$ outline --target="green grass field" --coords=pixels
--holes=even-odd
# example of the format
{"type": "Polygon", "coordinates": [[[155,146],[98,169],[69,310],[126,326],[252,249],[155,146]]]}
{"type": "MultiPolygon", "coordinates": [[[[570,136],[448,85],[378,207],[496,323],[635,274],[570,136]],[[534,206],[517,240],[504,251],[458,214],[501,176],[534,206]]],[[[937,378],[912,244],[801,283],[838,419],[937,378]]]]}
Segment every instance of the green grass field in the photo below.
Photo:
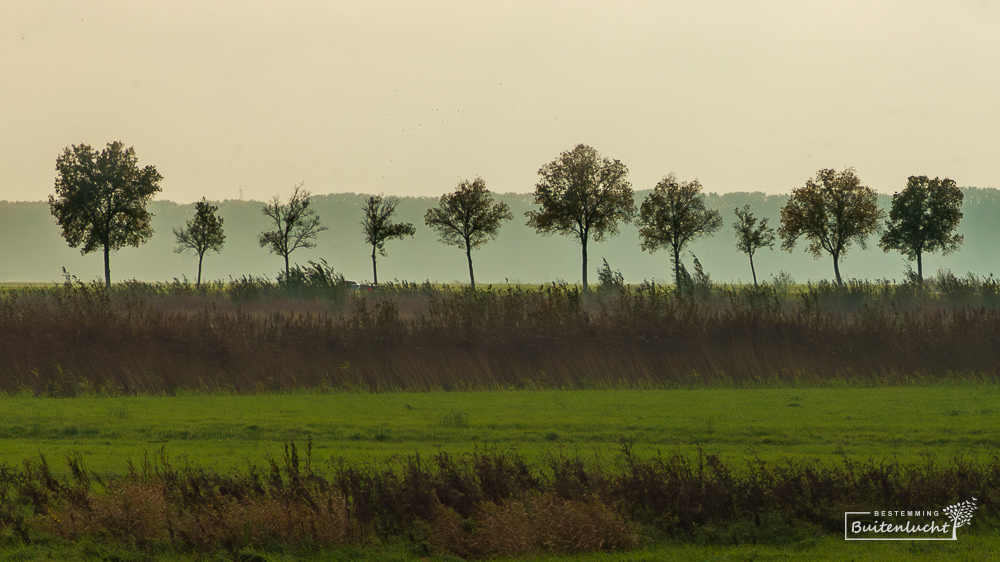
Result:
{"type": "MultiPolygon", "coordinates": [[[[903,560],[915,562],[936,562],[940,561],[977,562],[996,559],[996,550],[1000,545],[993,534],[971,531],[955,542],[847,542],[835,537],[816,541],[808,546],[779,547],[762,545],[718,546],[684,544],[664,545],[623,553],[604,553],[561,555],[526,555],[513,558],[497,557],[489,559],[495,562],[749,562],[753,561],[792,562],[807,560],[818,562],[838,562],[848,560],[856,562],[894,562],[903,560]]],[[[404,548],[390,547],[361,548],[347,547],[311,553],[266,554],[264,559],[273,562],[288,562],[308,560],[335,560],[341,562],[408,562],[425,561],[458,562],[463,559],[455,557],[427,557],[415,556],[404,548]]],[[[112,559],[125,560],[144,560],[126,550],[96,546],[67,549],[35,544],[0,553],[0,560],[35,561],[74,561],[112,559]]],[[[204,557],[170,557],[171,560],[204,560],[204,557]]],[[[216,561],[224,558],[209,558],[216,561]]]]}
{"type": "MultiPolygon", "coordinates": [[[[856,459],[884,458],[917,465],[930,458],[946,464],[957,455],[987,458],[996,452],[1000,434],[993,421],[1000,385],[966,383],[923,386],[725,389],[709,388],[645,391],[523,391],[398,393],[324,393],[317,390],[283,394],[235,395],[191,393],[169,396],[42,398],[30,396],[0,396],[0,438],[4,463],[15,464],[45,455],[57,475],[69,471],[61,458],[73,451],[81,453],[88,468],[107,478],[123,475],[128,460],[157,455],[164,446],[172,462],[225,472],[249,463],[260,466],[267,457],[282,458],[285,442],[314,440],[313,462],[341,457],[352,463],[381,462],[415,453],[428,456],[440,450],[458,454],[485,447],[514,449],[543,471],[547,454],[580,456],[587,462],[607,462],[619,453],[622,438],[633,442],[633,451],[642,457],[677,451],[695,455],[699,447],[728,459],[738,468],[748,459],[815,458],[835,465],[845,456],[856,459]]],[[[991,519],[980,516],[956,543],[847,543],[837,536],[823,535],[776,544],[726,546],[658,539],[630,552],[514,558],[519,561],[630,562],[661,560],[982,560],[999,548],[991,519]]],[[[139,559],[133,547],[43,541],[0,552],[0,559],[36,560],[139,559]]],[[[387,544],[266,554],[266,560],[418,560],[410,546],[387,544]]]]}
{"type": "Polygon", "coordinates": [[[710,389],[638,391],[526,391],[390,393],[302,393],[254,395],[212,395],[195,393],[177,396],[43,398],[15,396],[0,396],[0,433],[5,461],[12,464],[44,454],[56,470],[62,469],[60,460],[71,451],[81,452],[89,468],[107,476],[121,473],[126,459],[165,449],[172,458],[184,457],[206,468],[223,469],[280,454],[286,442],[313,439],[317,461],[339,456],[351,461],[383,461],[395,455],[432,454],[438,450],[459,453],[487,446],[515,449],[529,459],[540,459],[550,452],[608,457],[615,454],[622,439],[630,440],[639,455],[677,451],[694,452],[697,446],[736,461],[753,453],[766,460],[795,456],[835,462],[845,455],[854,458],[896,458],[905,463],[916,463],[928,457],[944,459],[960,454],[993,454],[1000,443],[1000,431],[994,421],[1000,386],[963,383],[905,387],[710,389]]]}

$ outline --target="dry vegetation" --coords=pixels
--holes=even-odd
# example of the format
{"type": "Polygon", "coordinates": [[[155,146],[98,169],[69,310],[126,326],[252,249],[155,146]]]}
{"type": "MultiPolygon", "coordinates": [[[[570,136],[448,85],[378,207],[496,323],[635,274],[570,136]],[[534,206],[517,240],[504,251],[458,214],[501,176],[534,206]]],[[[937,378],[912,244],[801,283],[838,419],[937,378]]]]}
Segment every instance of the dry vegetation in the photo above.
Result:
{"type": "Polygon", "coordinates": [[[297,284],[246,278],[196,289],[192,285],[124,283],[110,288],[72,281],[55,288],[7,289],[0,298],[0,392],[66,396],[81,393],[170,393],[179,389],[242,392],[279,391],[304,387],[374,390],[533,388],[656,388],[690,384],[751,385],[786,382],[806,383],[899,384],[921,379],[962,378],[995,381],[1000,358],[999,283],[994,279],[941,277],[931,286],[856,281],[841,288],[834,285],[738,287],[702,286],[680,295],[671,288],[645,285],[586,295],[573,286],[549,285],[536,290],[517,288],[470,291],[409,284],[383,287],[374,292],[354,292],[321,280],[302,279],[297,284]]]}
{"type": "MultiPolygon", "coordinates": [[[[0,391],[41,395],[169,393],[187,390],[262,392],[308,387],[374,390],[530,388],[650,388],[682,385],[837,384],[897,384],[926,379],[956,378],[995,381],[1000,358],[999,284],[993,279],[940,277],[930,286],[866,283],[747,287],[694,286],[684,294],[651,284],[587,295],[564,285],[475,291],[403,284],[363,293],[349,291],[329,275],[289,276],[279,283],[247,278],[197,289],[187,284],[123,284],[112,287],[69,281],[61,287],[9,289],[0,298],[0,391]]],[[[805,460],[727,462],[715,455],[637,457],[626,442],[611,462],[552,455],[545,465],[531,465],[514,452],[487,450],[461,456],[399,457],[385,464],[313,463],[310,444],[305,455],[289,444],[283,458],[222,473],[172,464],[166,457],[127,464],[125,476],[105,481],[85,468],[79,455],[67,458],[70,478],[55,477],[44,458],[17,466],[0,463],[0,544],[111,542],[151,555],[228,552],[237,560],[244,551],[308,550],[403,541],[415,555],[448,554],[476,558],[537,552],[572,552],[633,549],[647,541],[680,540],[721,544],[794,544],[841,531],[843,512],[865,506],[932,508],[976,496],[984,507],[979,517],[993,519],[1000,489],[1000,460],[951,459],[910,466],[891,460],[845,460],[835,465],[805,460]]]]}
{"type": "Polygon", "coordinates": [[[731,465],[708,453],[692,459],[677,455],[640,459],[623,443],[619,456],[606,465],[563,456],[551,456],[546,467],[530,466],[514,452],[482,451],[456,458],[441,453],[429,462],[413,455],[384,465],[351,465],[334,461],[315,467],[308,449],[302,457],[294,444],[286,446],[285,457],[263,467],[249,466],[222,474],[187,466],[176,468],[166,457],[129,464],[124,478],[103,482],[87,472],[79,457],[67,458],[72,475],[62,480],[52,474],[44,458],[16,467],[0,464],[0,546],[38,541],[95,541],[117,543],[147,554],[229,552],[235,559],[241,551],[314,550],[339,545],[364,545],[403,539],[415,555],[450,554],[475,558],[536,552],[566,553],[634,549],[647,540],[675,539],[713,543],[793,544],[842,530],[844,512],[865,505],[936,508],[973,495],[985,508],[977,517],[994,518],[1000,484],[1000,461],[979,462],[959,457],[948,464],[905,467],[891,461],[846,461],[833,466],[807,461],[765,462],[752,458],[743,466],[731,465]]]}

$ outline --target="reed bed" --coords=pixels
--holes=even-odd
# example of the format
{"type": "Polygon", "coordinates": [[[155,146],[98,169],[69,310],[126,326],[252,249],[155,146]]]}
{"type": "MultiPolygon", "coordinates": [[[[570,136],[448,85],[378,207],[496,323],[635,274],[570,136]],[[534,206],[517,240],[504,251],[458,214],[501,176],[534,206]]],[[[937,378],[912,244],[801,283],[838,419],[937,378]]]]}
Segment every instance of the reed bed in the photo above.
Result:
{"type": "Polygon", "coordinates": [[[683,291],[649,284],[584,294],[576,287],[552,284],[535,289],[512,287],[474,291],[426,283],[386,285],[374,291],[354,291],[339,283],[246,278],[196,287],[186,283],[124,283],[111,288],[71,281],[57,287],[9,289],[0,293],[0,392],[63,396],[85,393],[171,393],[182,389],[241,393],[283,391],[305,387],[370,391],[521,388],[660,388],[693,385],[751,386],[773,384],[905,384],[921,380],[964,379],[996,381],[1000,362],[1000,284],[993,278],[942,276],[928,286],[854,281],[842,287],[831,285],[702,286],[683,291]]]}

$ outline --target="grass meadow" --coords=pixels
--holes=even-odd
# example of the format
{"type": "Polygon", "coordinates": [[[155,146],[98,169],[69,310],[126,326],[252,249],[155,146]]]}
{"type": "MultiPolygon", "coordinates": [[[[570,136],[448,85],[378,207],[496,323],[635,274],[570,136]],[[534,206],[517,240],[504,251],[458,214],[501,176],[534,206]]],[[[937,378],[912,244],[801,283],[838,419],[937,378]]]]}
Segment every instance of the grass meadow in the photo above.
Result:
{"type": "MultiPolygon", "coordinates": [[[[661,452],[695,453],[699,447],[736,463],[750,454],[770,462],[789,457],[812,458],[835,464],[844,458],[894,458],[906,464],[927,460],[946,461],[961,455],[987,456],[1000,448],[1000,428],[995,421],[1000,401],[1000,386],[992,384],[954,383],[896,387],[867,387],[578,391],[536,390],[369,393],[320,393],[307,391],[262,395],[216,395],[197,393],[167,396],[40,398],[29,396],[0,396],[0,433],[6,462],[19,463],[44,455],[56,462],[77,450],[90,469],[107,478],[121,472],[125,459],[158,454],[162,447],[172,456],[218,470],[279,455],[286,443],[313,440],[315,459],[342,458],[353,463],[385,463],[398,456],[417,453],[429,457],[441,450],[458,456],[479,448],[512,449],[539,465],[549,453],[560,452],[593,460],[612,459],[626,439],[638,455],[649,456],[661,452]]],[[[54,472],[67,470],[53,461],[54,472]]]]}
{"type": "Polygon", "coordinates": [[[68,281],[64,285],[7,287],[0,299],[0,559],[414,560],[419,559],[615,560],[978,559],[1000,547],[994,531],[1000,486],[996,416],[1000,395],[1000,284],[991,278],[939,276],[924,286],[859,281],[845,285],[730,287],[700,285],[683,292],[647,284],[586,294],[565,285],[493,288],[475,292],[426,284],[388,285],[368,294],[349,291],[318,265],[276,283],[251,277],[196,288],[185,283],[98,285],[68,281]],[[844,510],[946,506],[972,496],[981,507],[955,543],[848,543],[842,539],[844,510]]]}

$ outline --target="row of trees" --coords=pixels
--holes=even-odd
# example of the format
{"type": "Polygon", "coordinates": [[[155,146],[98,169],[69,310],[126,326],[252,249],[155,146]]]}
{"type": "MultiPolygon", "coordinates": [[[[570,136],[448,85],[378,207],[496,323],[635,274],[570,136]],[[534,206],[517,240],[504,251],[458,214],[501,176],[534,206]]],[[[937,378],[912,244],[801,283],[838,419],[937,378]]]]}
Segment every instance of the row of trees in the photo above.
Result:
{"type": "MultiPolygon", "coordinates": [[[[752,277],[758,283],[753,260],[758,249],[772,248],[778,235],[783,249],[791,251],[800,237],[808,241],[807,251],[818,257],[825,253],[832,256],[836,281],[841,284],[840,261],[854,243],[865,249],[869,236],[882,231],[879,245],[886,251],[897,250],[917,264],[916,278],[922,280],[923,253],[956,251],[963,238],[954,233],[961,218],[962,194],[953,180],[911,176],[904,191],[896,193],[884,228],[885,213],[878,208],[875,191],[861,184],[853,168],[838,172],[825,168],[794,191],[781,212],[781,226],[776,230],[753,214],[749,206],[735,209],[736,247],[749,257],[752,277]]],[[[581,144],[541,168],[533,199],[540,208],[526,212],[527,225],[543,235],[558,234],[574,237],[581,244],[583,289],[588,290],[588,243],[619,234],[619,224],[637,220],[642,251],[669,250],[676,284],[681,285],[687,276],[680,259],[687,243],[720,230],[723,221],[719,211],[706,208],[699,181],[681,182],[672,174],[663,178],[637,208],[625,165],[601,156],[593,148],[581,144]]],[[[103,249],[106,283],[110,286],[110,251],[144,243],[152,234],[147,204],[160,189],[161,177],[151,165],[140,169],[133,149],[115,141],[99,153],[86,144],[68,147],[57,159],[56,193],[48,201],[68,243],[85,254],[103,249]]],[[[472,251],[496,237],[503,222],[514,219],[506,203],[495,203],[482,178],[460,182],[456,190],[441,197],[438,206],[427,210],[423,220],[444,242],[466,251],[471,287],[475,288],[472,251]]],[[[260,246],[283,257],[287,277],[291,252],[315,246],[316,236],[325,229],[309,202],[311,195],[298,184],[286,204],[277,195],[261,208],[271,226],[257,237],[260,246]]],[[[377,258],[386,255],[386,242],[416,234],[413,224],[393,222],[398,198],[371,195],[364,204],[361,225],[366,243],[372,247],[373,282],[378,283],[377,258]]],[[[218,208],[202,200],[196,204],[195,217],[174,231],[177,252],[192,251],[198,255],[198,284],[206,252],[221,251],[224,244],[223,219],[216,214],[218,208]]]]}
{"type": "MultiPolygon", "coordinates": [[[[876,192],[862,183],[853,169],[838,171],[823,168],[801,188],[794,189],[781,214],[781,225],[776,231],[751,213],[749,206],[735,209],[736,247],[749,257],[754,284],[758,283],[752,258],[758,249],[773,247],[776,233],[782,240],[782,249],[791,251],[801,237],[808,242],[806,250],[818,258],[825,252],[832,257],[836,282],[841,285],[840,261],[854,243],[865,249],[869,236],[883,231],[879,245],[886,251],[896,250],[917,263],[916,279],[923,281],[922,254],[939,250],[946,254],[956,250],[963,240],[955,231],[962,216],[960,209],[963,197],[954,180],[911,175],[904,190],[894,194],[888,220],[883,227],[884,213],[878,208],[876,192]]],[[[633,193],[627,179],[627,169],[620,161],[601,158],[591,146],[579,145],[538,170],[542,180],[536,185],[535,202],[541,209],[527,212],[529,226],[544,234],[557,233],[576,237],[583,251],[582,284],[587,291],[587,244],[590,239],[598,241],[618,233],[618,223],[633,220],[636,211],[633,193]]],[[[684,278],[681,254],[686,245],[699,237],[711,235],[724,224],[719,211],[706,209],[699,181],[680,182],[672,174],[663,178],[639,206],[637,223],[643,251],[670,250],[676,284],[681,284],[684,278]]]]}

